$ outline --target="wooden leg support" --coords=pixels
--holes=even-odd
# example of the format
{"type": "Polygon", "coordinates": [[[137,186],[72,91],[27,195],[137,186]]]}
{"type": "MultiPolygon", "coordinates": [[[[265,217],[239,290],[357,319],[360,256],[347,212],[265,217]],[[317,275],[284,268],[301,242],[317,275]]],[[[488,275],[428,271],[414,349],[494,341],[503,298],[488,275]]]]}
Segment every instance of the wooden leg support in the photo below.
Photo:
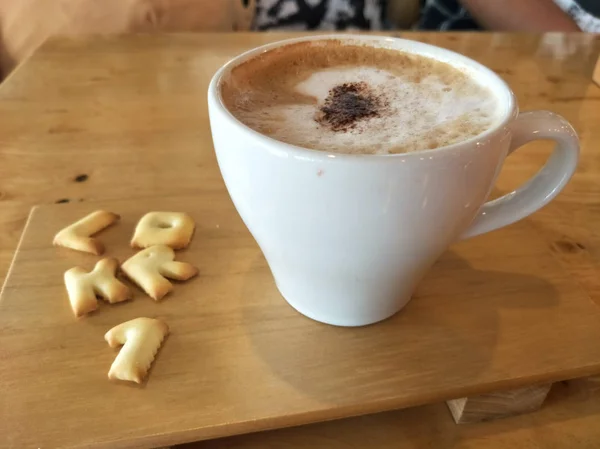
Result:
{"type": "Polygon", "coordinates": [[[491,420],[531,412],[539,409],[543,403],[550,389],[552,384],[537,385],[509,391],[495,392],[473,397],[456,399],[447,401],[447,404],[454,419],[457,424],[472,423],[491,420]]]}

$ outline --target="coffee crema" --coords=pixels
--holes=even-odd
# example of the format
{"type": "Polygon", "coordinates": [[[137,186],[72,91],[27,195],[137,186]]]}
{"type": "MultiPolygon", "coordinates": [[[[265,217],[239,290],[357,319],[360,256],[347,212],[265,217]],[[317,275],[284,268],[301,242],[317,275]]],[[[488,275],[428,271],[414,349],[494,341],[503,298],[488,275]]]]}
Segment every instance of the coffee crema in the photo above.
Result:
{"type": "Polygon", "coordinates": [[[481,133],[495,124],[499,116],[499,102],[492,91],[467,74],[452,65],[424,56],[386,48],[381,48],[331,39],[291,44],[265,52],[236,66],[221,80],[220,91],[224,104],[237,119],[254,130],[283,142],[311,149],[337,153],[364,154],[390,154],[411,152],[437,148],[466,140],[481,133]]]}

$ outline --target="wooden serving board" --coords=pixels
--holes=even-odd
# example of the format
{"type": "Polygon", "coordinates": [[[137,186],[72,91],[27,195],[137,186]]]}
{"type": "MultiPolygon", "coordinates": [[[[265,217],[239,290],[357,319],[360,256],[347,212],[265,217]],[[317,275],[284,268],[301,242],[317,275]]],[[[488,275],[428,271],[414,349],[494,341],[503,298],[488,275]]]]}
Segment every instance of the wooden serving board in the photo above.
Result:
{"type": "Polygon", "coordinates": [[[96,447],[152,447],[387,410],[526,385],[600,373],[600,310],[558,266],[548,248],[524,222],[456,245],[435,265],[408,306],[393,318],[365,328],[337,328],[312,321],[295,312],[279,295],[264,259],[223,190],[186,197],[45,206],[33,209],[2,293],[0,304],[0,446],[13,448],[96,447]],[[77,320],[71,313],[62,278],[64,271],[78,264],[91,270],[98,257],[51,246],[53,235],[64,226],[100,207],[123,215],[121,222],[98,235],[107,247],[107,255],[123,260],[135,252],[127,246],[137,220],[148,210],[188,211],[198,224],[191,248],[177,253],[178,259],[198,265],[200,276],[179,286],[159,304],[136,289],[134,301],[112,306],[104,304],[92,316],[77,320]],[[116,354],[103,339],[104,333],[114,325],[139,316],[160,317],[168,322],[172,332],[160,351],[146,383],[140,386],[109,382],[106,374],[116,354]]]}

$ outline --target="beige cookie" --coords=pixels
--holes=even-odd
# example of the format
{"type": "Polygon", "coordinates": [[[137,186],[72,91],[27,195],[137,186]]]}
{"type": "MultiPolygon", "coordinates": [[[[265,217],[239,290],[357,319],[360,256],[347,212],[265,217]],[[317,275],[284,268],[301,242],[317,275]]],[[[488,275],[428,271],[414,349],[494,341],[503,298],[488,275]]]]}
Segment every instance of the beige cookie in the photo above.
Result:
{"type": "Polygon", "coordinates": [[[60,246],[97,255],[101,255],[104,251],[104,245],[92,236],[119,220],[119,215],[109,212],[100,210],[92,213],[58,232],[54,238],[53,245],[60,246]]]}
{"type": "Polygon", "coordinates": [[[151,297],[156,300],[159,300],[172,290],[173,286],[167,278],[175,280],[184,281],[190,279],[198,273],[197,268],[188,263],[175,261],[175,254],[172,248],[162,245],[155,245],[139,252],[123,263],[121,269],[129,279],[134,282],[151,297]]]}
{"type": "Polygon", "coordinates": [[[193,235],[195,224],[192,218],[188,215],[184,213],[170,212],[149,212],[141,218],[137,225],[130,245],[135,248],[147,248],[154,245],[165,245],[175,249],[181,249],[187,247],[193,235]]]}
{"type": "Polygon", "coordinates": [[[105,339],[111,347],[123,346],[110,368],[108,375],[109,379],[116,379],[141,383],[148,371],[162,342],[169,332],[167,324],[157,319],[140,317],[115,326],[105,334],[105,339]]]}
{"type": "Polygon", "coordinates": [[[64,280],[73,312],[78,317],[96,310],[97,306],[97,296],[111,303],[121,302],[131,298],[131,292],[129,288],[115,277],[118,266],[118,261],[113,258],[106,258],[99,261],[90,273],[79,267],[72,268],[65,272],[64,276],[64,280]]]}

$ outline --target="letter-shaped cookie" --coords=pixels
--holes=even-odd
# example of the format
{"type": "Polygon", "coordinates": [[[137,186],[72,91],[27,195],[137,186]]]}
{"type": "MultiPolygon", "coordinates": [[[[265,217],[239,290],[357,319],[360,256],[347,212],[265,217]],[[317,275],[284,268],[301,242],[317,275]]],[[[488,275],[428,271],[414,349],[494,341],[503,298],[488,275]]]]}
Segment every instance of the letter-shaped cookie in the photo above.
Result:
{"type": "Polygon", "coordinates": [[[109,379],[116,379],[141,383],[148,371],[162,342],[169,332],[167,324],[157,319],[140,317],[115,326],[105,334],[105,339],[111,347],[123,346],[110,368],[108,375],[109,379]]]}
{"type": "Polygon", "coordinates": [[[187,247],[192,237],[195,225],[193,219],[188,215],[184,213],[170,212],[149,212],[141,218],[137,225],[130,245],[135,248],[147,248],[154,245],[165,245],[175,249],[181,249],[187,247]]]}
{"type": "Polygon", "coordinates": [[[129,279],[134,282],[151,297],[155,300],[159,300],[172,290],[173,286],[166,278],[182,281],[186,281],[198,273],[197,268],[187,263],[174,261],[175,257],[174,251],[169,247],[162,245],[155,245],[139,252],[123,263],[121,269],[129,279]]]}
{"type": "Polygon", "coordinates": [[[116,278],[116,271],[118,267],[118,261],[113,258],[106,258],[99,261],[90,273],[79,267],[72,268],[65,272],[64,276],[64,280],[72,309],[75,315],[79,317],[97,309],[97,296],[101,297],[110,303],[122,302],[131,298],[131,293],[130,289],[116,278]]]}
{"type": "Polygon", "coordinates": [[[56,234],[53,243],[56,246],[60,246],[97,255],[103,254],[104,250],[104,245],[99,241],[91,237],[93,235],[104,229],[119,220],[119,215],[109,212],[100,210],[92,213],[63,229],[56,234]]]}

